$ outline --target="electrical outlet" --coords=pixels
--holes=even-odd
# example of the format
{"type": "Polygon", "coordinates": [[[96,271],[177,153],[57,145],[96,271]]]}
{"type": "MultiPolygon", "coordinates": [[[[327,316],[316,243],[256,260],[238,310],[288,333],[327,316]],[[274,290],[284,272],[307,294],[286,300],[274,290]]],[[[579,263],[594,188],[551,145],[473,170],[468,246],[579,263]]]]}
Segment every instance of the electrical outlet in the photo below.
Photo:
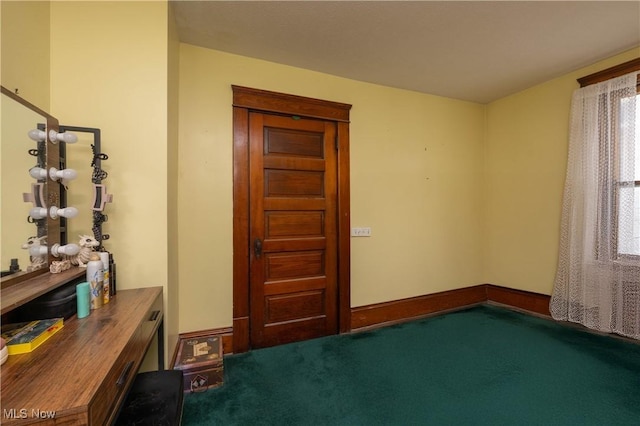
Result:
{"type": "Polygon", "coordinates": [[[370,237],[371,235],[371,228],[369,227],[353,227],[355,228],[351,228],[351,236],[354,237],[370,237]]]}

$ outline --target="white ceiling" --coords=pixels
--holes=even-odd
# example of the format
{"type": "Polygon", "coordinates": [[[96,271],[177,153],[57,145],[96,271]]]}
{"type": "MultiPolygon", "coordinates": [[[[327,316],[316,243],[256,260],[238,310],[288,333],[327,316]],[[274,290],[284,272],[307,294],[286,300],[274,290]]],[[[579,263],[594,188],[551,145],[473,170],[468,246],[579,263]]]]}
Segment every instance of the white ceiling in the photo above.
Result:
{"type": "Polygon", "coordinates": [[[180,38],[183,42],[222,51],[298,67],[357,80],[481,103],[486,103],[580,68],[640,45],[640,1],[466,1],[173,1],[180,38]]]}

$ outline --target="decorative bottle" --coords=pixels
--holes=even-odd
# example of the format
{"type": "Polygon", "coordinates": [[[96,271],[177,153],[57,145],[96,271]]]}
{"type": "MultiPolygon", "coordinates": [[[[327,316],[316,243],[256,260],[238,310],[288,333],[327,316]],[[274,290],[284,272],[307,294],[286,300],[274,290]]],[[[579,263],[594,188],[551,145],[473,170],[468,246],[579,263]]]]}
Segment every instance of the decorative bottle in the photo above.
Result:
{"type": "Polygon", "coordinates": [[[105,304],[109,303],[110,299],[110,282],[109,259],[109,252],[99,252],[100,259],[103,264],[103,303],[105,304]]]}
{"type": "Polygon", "coordinates": [[[86,279],[90,286],[91,309],[94,310],[102,307],[104,303],[104,279],[103,264],[98,253],[92,253],[89,261],[87,264],[86,279]]]}

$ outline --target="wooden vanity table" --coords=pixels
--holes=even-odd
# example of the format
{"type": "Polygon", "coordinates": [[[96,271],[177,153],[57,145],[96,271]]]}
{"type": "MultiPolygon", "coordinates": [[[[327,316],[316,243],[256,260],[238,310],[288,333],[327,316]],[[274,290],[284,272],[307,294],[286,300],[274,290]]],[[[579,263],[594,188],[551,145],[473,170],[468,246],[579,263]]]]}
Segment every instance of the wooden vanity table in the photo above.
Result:
{"type": "MultiPolygon", "coordinates": [[[[107,425],[113,422],[131,384],[156,333],[158,334],[158,353],[159,369],[163,369],[163,303],[162,286],[137,289],[119,290],[110,302],[83,319],[78,319],[75,315],[64,322],[64,327],[31,353],[10,356],[6,363],[0,367],[1,393],[1,407],[0,422],[4,425],[49,424],[62,425],[107,425]]],[[[37,279],[46,280],[48,274],[33,280],[28,286],[32,291],[25,293],[26,286],[21,283],[2,290],[2,315],[39,295],[51,289],[51,285],[40,283],[40,290],[37,279]]],[[[75,274],[79,277],[85,270],[65,271],[70,277],[75,274]]]]}

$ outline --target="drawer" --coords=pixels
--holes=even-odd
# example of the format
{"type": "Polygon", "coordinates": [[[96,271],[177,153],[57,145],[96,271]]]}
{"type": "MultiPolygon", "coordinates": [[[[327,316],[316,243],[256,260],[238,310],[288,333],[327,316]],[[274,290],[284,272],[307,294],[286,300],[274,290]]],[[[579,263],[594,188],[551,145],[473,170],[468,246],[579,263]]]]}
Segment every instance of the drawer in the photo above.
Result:
{"type": "Polygon", "coordinates": [[[125,391],[130,385],[135,377],[142,359],[143,352],[141,336],[142,336],[142,327],[138,327],[135,333],[129,341],[105,378],[95,395],[89,408],[89,414],[90,424],[95,425],[102,425],[106,424],[109,417],[125,395],[125,391]]]}
{"type": "MultiPolygon", "coordinates": [[[[149,345],[154,337],[154,334],[158,328],[159,325],[163,319],[163,299],[162,294],[159,294],[154,301],[151,307],[146,314],[145,318],[141,324],[141,331],[142,333],[141,338],[144,344],[149,345]]],[[[147,348],[143,348],[140,350],[144,350],[147,348]]]]}
{"type": "Polygon", "coordinates": [[[160,322],[163,318],[163,298],[161,292],[155,299],[144,315],[135,332],[131,337],[125,348],[101,385],[92,402],[89,416],[92,424],[102,425],[114,419],[109,416],[115,416],[118,411],[117,407],[123,402],[126,395],[126,390],[130,387],[139,369],[147,349],[152,340],[160,322]]]}

